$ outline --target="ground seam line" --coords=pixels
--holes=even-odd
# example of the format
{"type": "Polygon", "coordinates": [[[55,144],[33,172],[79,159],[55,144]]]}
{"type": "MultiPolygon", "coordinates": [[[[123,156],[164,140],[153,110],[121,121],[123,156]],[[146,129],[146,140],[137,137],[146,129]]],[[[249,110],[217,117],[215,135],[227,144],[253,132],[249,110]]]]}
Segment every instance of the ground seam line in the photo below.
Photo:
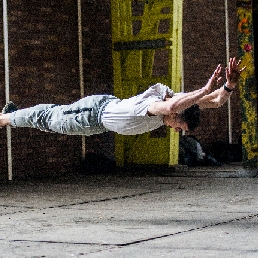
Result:
{"type": "MultiPolygon", "coordinates": [[[[127,247],[127,246],[139,244],[160,239],[178,235],[195,231],[209,228],[214,227],[225,224],[228,224],[236,221],[240,221],[250,219],[257,217],[258,217],[258,214],[252,214],[254,215],[249,215],[238,218],[236,218],[226,221],[219,222],[212,224],[194,228],[186,230],[175,232],[176,233],[167,234],[146,239],[139,240],[126,243],[122,244],[110,244],[102,243],[104,244],[99,243],[73,242],[50,241],[44,241],[22,240],[7,240],[10,242],[27,242],[38,243],[57,244],[61,244],[82,245],[91,245],[104,246],[123,247],[127,247]]],[[[0,241],[4,241],[6,239],[0,239],[0,241]]]]}
{"type": "Polygon", "coordinates": [[[258,217],[258,214],[252,214],[254,215],[249,215],[238,218],[236,218],[226,221],[219,222],[212,224],[199,227],[181,231],[169,234],[167,234],[159,236],[146,239],[139,240],[123,244],[117,244],[118,247],[124,247],[132,245],[138,244],[155,240],[165,238],[172,236],[178,235],[180,234],[187,233],[195,231],[209,228],[219,226],[224,224],[228,224],[236,221],[240,221],[253,218],[258,217]]]}
{"type": "MultiPolygon", "coordinates": [[[[38,211],[42,210],[58,208],[70,207],[78,205],[82,205],[86,204],[97,203],[105,202],[122,199],[128,199],[146,195],[159,192],[160,191],[149,191],[151,192],[146,192],[137,194],[127,195],[109,198],[102,199],[98,200],[87,201],[75,203],[65,204],[60,205],[52,206],[41,208],[33,208],[25,207],[29,210],[21,210],[13,212],[8,213],[0,214],[0,218],[2,216],[18,214],[34,211],[38,211]]],[[[16,206],[6,206],[8,205],[4,206],[7,208],[9,207],[13,208],[16,206]]]]}

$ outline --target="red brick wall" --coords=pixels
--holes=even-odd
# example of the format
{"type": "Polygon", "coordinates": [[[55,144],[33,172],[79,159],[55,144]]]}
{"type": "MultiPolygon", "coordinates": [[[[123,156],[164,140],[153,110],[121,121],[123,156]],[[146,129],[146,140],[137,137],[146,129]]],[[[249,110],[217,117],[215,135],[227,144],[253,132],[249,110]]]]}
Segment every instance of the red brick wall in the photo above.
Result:
{"type": "MultiPolygon", "coordinates": [[[[8,2],[9,34],[10,89],[10,99],[17,103],[19,108],[23,108],[40,103],[55,103],[60,104],[72,102],[80,97],[80,91],[78,77],[78,56],[77,23],[77,10],[76,1],[72,0],[52,1],[29,1],[12,0],[8,2]]],[[[14,175],[20,177],[31,174],[41,175],[43,176],[57,174],[73,170],[76,166],[81,154],[80,145],[81,137],[70,137],[54,134],[48,134],[36,130],[20,128],[12,130],[13,164],[14,175]]],[[[6,175],[7,167],[6,161],[5,132],[1,132],[1,147],[3,155],[1,155],[1,174],[6,175]]],[[[1,76],[1,106],[5,104],[4,97],[4,89],[3,76],[1,76]]],[[[1,50],[1,63],[4,64],[2,53],[1,50]]],[[[2,69],[0,74],[5,74],[2,69]]]]}
{"type": "MultiPolygon", "coordinates": [[[[13,0],[8,2],[9,32],[10,78],[10,99],[17,103],[20,109],[40,103],[50,103],[67,104],[80,98],[78,51],[77,16],[77,0],[28,1],[13,0]]],[[[184,73],[185,87],[187,91],[197,89],[205,84],[218,63],[226,64],[224,0],[196,0],[194,1],[184,1],[184,20],[183,25],[184,73]]],[[[13,163],[14,174],[18,177],[29,175],[39,175],[43,176],[54,175],[71,172],[76,169],[81,159],[81,137],[67,136],[46,133],[31,129],[20,129],[12,129],[13,163]]],[[[113,94],[112,75],[111,37],[111,19],[110,0],[82,0],[84,75],[85,95],[94,94],[113,94]]],[[[203,112],[202,124],[195,134],[202,143],[207,146],[214,141],[227,141],[228,137],[227,128],[227,105],[217,110],[203,112]]],[[[114,157],[113,132],[87,138],[87,151],[102,153],[111,158],[114,157]]],[[[236,143],[240,135],[240,108],[238,92],[236,90],[232,95],[233,139],[236,143]]],[[[230,27],[230,56],[237,55],[236,21],[235,16],[235,1],[229,1],[230,27]]],[[[0,134],[1,157],[0,162],[1,169],[0,174],[5,178],[7,174],[6,139],[5,129],[0,134]]],[[[0,60],[2,69],[0,71],[0,103],[2,107],[5,103],[4,82],[4,59],[3,44],[1,40],[0,45],[0,60]]],[[[0,19],[0,32],[2,36],[2,19],[0,19]]],[[[2,14],[2,4],[0,10],[2,14]]]]}
{"type": "MultiPolygon", "coordinates": [[[[10,99],[17,103],[18,107],[23,108],[42,103],[48,103],[67,104],[80,98],[78,51],[78,45],[77,0],[29,1],[12,0],[8,2],[9,40],[10,84],[10,99]]],[[[77,169],[81,159],[81,136],[68,136],[46,133],[31,129],[20,128],[12,130],[13,162],[14,177],[22,177],[30,175],[50,176],[70,172],[77,169]]],[[[112,72],[110,9],[110,1],[98,1],[84,0],[82,6],[84,73],[85,95],[96,94],[112,94],[113,90],[112,79],[112,72]]],[[[113,133],[107,133],[102,135],[87,138],[87,151],[103,153],[112,158],[114,154],[113,133]]],[[[7,169],[6,134],[4,129],[0,135],[1,156],[0,163],[1,168],[0,175],[6,177],[7,169]]],[[[5,103],[4,82],[4,45],[0,43],[0,60],[2,64],[0,83],[1,90],[0,103],[2,107],[5,103]]],[[[2,19],[0,30],[1,35],[2,27],[2,19]]]]}

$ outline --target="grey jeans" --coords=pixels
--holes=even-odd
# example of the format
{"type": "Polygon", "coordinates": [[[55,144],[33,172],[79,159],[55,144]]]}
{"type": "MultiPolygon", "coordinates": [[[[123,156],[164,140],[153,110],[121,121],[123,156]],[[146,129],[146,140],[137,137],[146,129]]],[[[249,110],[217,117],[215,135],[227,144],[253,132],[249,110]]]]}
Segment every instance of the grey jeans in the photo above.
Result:
{"type": "Polygon", "coordinates": [[[111,95],[93,95],[80,99],[80,100],[69,105],[40,104],[30,108],[21,109],[10,114],[10,122],[13,127],[27,127],[36,128],[48,132],[54,132],[71,135],[85,135],[87,136],[102,133],[108,131],[102,124],[101,118],[103,110],[109,102],[117,98],[111,95]]]}

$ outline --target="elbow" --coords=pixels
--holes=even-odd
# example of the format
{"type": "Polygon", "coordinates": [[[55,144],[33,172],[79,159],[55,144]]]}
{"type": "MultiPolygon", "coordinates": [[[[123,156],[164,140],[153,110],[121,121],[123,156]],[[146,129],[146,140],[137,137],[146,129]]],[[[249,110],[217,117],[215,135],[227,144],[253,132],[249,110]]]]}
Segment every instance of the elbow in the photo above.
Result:
{"type": "Polygon", "coordinates": [[[219,108],[224,104],[222,104],[219,102],[214,102],[214,108],[219,108]]]}
{"type": "Polygon", "coordinates": [[[166,110],[168,114],[170,114],[177,113],[179,108],[179,104],[178,106],[177,103],[174,103],[170,104],[167,108],[167,110],[166,110]]]}
{"type": "Polygon", "coordinates": [[[228,100],[224,100],[220,98],[219,98],[215,100],[213,104],[214,104],[214,108],[221,108],[219,107],[223,106],[223,104],[228,100]]]}

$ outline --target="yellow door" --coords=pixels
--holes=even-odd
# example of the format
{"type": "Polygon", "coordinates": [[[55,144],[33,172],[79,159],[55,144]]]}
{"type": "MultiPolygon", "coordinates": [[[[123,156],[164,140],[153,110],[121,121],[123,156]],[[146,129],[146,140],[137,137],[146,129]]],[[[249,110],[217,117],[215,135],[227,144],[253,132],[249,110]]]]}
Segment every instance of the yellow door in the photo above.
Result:
{"type": "MultiPolygon", "coordinates": [[[[112,20],[112,32],[114,79],[114,94],[120,98],[128,98],[144,91],[150,86],[159,82],[171,87],[176,92],[180,91],[181,87],[182,55],[182,6],[183,0],[111,0],[112,20]]],[[[115,141],[116,157],[117,165],[122,166],[129,163],[134,164],[165,164],[172,165],[178,163],[178,148],[179,136],[170,129],[160,128],[155,131],[141,135],[131,136],[126,136],[116,135],[115,141]]]]}

